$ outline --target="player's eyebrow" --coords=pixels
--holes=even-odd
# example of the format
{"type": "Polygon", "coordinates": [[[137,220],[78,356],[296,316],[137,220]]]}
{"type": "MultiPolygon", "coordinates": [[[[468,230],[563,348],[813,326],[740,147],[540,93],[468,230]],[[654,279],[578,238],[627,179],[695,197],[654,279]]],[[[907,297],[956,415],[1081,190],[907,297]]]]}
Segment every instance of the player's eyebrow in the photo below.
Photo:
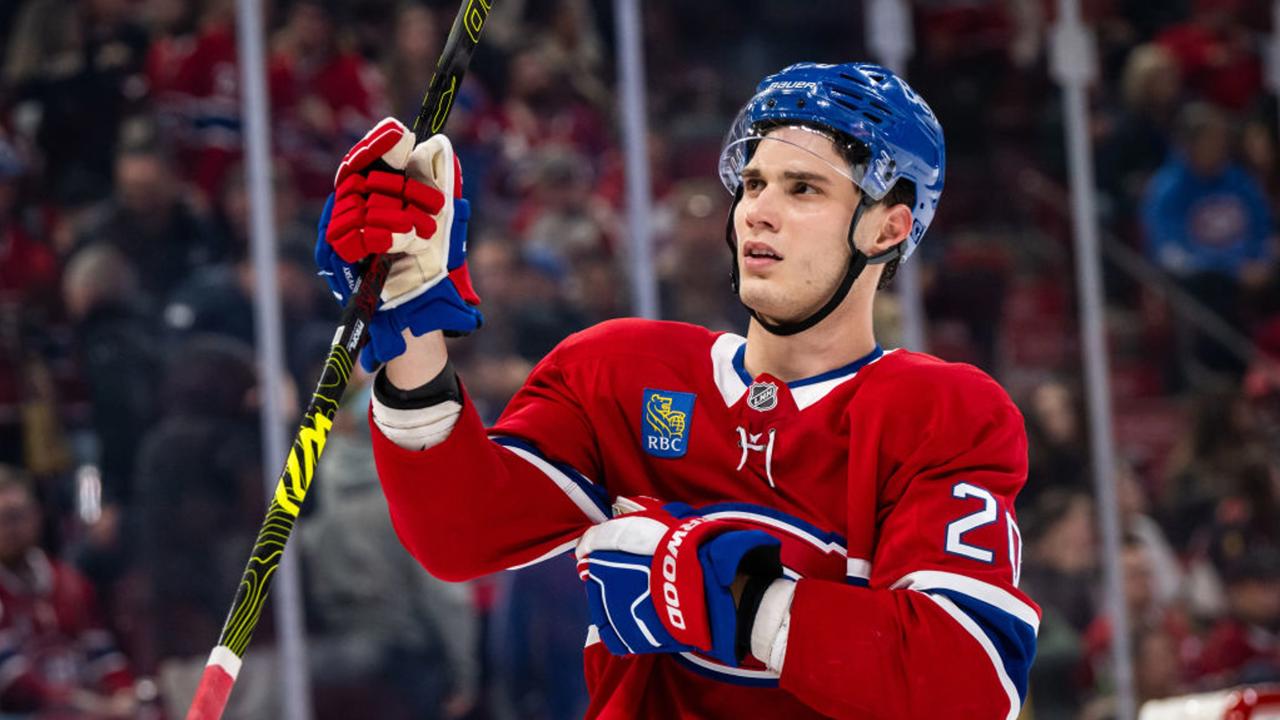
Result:
{"type": "MultiPolygon", "coordinates": [[[[787,170],[782,173],[782,179],[789,181],[802,181],[817,185],[820,184],[827,184],[831,181],[827,176],[809,171],[795,170],[787,170]]],[[[744,180],[753,179],[751,180],[763,179],[763,174],[757,167],[748,167],[742,171],[741,178],[744,180]]]]}

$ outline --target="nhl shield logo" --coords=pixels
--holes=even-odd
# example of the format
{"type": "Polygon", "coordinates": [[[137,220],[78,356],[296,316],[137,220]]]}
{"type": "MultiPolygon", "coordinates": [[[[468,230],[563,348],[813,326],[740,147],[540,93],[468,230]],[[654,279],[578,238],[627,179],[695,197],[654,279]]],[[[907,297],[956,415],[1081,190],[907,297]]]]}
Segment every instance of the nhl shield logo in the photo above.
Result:
{"type": "Polygon", "coordinates": [[[778,401],[778,388],[775,383],[767,382],[758,382],[750,385],[748,396],[748,405],[751,409],[762,412],[766,412],[776,408],[778,401]]]}

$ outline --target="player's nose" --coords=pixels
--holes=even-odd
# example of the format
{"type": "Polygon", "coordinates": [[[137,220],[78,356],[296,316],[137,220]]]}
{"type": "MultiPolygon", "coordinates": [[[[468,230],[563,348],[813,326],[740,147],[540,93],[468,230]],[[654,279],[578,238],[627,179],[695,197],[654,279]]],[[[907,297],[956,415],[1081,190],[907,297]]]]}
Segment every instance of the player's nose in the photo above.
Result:
{"type": "Polygon", "coordinates": [[[774,189],[772,184],[754,196],[743,199],[744,209],[744,219],[748,228],[755,231],[774,232],[778,231],[780,227],[779,196],[780,192],[774,189]]]}

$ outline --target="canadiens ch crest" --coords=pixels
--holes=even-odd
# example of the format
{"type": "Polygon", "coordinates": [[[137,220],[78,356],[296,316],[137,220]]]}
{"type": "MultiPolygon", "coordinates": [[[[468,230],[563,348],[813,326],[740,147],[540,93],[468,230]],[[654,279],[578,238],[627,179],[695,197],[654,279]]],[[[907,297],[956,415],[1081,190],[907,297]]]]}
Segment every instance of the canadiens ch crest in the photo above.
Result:
{"type": "Polygon", "coordinates": [[[775,383],[767,382],[756,382],[750,386],[747,401],[750,408],[757,411],[766,412],[775,408],[778,403],[778,388],[775,383]]]}
{"type": "Polygon", "coordinates": [[[663,458],[678,458],[686,455],[695,397],[694,393],[649,389],[644,389],[643,412],[641,421],[642,439],[645,451],[652,456],[663,458]]]}

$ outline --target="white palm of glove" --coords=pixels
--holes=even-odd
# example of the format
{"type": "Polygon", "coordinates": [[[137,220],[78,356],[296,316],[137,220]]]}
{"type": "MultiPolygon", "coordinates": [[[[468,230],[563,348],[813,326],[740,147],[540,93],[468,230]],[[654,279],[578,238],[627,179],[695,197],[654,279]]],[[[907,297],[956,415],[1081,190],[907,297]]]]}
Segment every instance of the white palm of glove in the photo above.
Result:
{"type": "MultiPolygon", "coordinates": [[[[425,238],[418,233],[423,229],[418,226],[406,233],[393,233],[390,252],[403,254],[392,263],[381,296],[384,308],[392,308],[410,301],[429,290],[448,276],[447,261],[450,255],[451,234],[455,209],[455,192],[460,179],[456,170],[455,153],[450,140],[445,135],[437,134],[413,148],[401,166],[410,182],[417,182],[439,191],[444,197],[443,206],[433,215],[435,231],[425,238]]],[[[413,194],[412,185],[406,182],[406,195],[413,194]]]]}

